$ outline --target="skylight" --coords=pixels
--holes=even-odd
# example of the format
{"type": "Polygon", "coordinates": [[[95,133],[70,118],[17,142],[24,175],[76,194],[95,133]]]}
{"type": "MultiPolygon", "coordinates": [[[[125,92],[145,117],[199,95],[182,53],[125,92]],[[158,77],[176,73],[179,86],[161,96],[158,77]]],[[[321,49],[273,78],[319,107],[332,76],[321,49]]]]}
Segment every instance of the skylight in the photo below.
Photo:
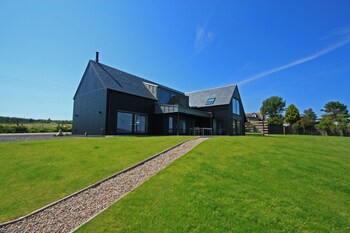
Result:
{"type": "Polygon", "coordinates": [[[216,98],[209,98],[206,103],[206,105],[212,105],[215,101],[216,98]]]}

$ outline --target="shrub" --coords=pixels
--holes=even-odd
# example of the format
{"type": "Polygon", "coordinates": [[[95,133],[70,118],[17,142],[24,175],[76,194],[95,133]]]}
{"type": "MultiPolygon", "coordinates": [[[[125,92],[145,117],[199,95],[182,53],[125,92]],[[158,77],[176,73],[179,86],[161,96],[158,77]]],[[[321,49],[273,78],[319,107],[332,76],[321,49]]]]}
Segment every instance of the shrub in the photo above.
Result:
{"type": "Polygon", "coordinates": [[[27,127],[23,125],[19,125],[14,127],[15,128],[14,132],[15,131],[14,133],[28,133],[29,131],[27,127]]]}

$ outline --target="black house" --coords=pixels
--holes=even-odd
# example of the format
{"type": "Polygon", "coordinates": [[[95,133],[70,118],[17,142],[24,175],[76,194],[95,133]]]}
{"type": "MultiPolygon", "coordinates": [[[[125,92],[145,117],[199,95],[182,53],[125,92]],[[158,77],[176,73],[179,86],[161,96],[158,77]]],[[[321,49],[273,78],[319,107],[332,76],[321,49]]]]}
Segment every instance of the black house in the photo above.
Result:
{"type": "Polygon", "coordinates": [[[95,61],[90,60],[74,96],[73,123],[73,134],[106,135],[133,134],[166,135],[193,135],[203,134],[226,135],[244,135],[244,128],[245,114],[237,86],[233,85],[186,93],[181,92],[105,65],[95,61]]]}

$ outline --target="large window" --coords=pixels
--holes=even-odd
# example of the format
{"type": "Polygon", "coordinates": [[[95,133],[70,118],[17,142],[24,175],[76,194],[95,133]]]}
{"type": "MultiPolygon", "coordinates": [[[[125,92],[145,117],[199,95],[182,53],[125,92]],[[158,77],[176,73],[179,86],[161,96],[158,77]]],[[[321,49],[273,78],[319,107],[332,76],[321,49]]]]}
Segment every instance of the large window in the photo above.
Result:
{"type": "Polygon", "coordinates": [[[241,122],[239,121],[237,121],[237,129],[236,130],[237,134],[241,135],[242,134],[241,129],[241,122]]]}
{"type": "Polygon", "coordinates": [[[173,117],[170,116],[169,119],[169,134],[173,134],[174,130],[173,132],[173,128],[174,124],[173,125],[174,121],[173,123],[173,117]]]}
{"type": "Polygon", "coordinates": [[[181,119],[179,122],[179,134],[186,134],[187,133],[186,122],[185,120],[181,119]]]}
{"type": "Polygon", "coordinates": [[[160,104],[169,104],[171,97],[171,96],[170,92],[163,90],[159,88],[158,91],[158,100],[160,104]]]}
{"type": "Polygon", "coordinates": [[[118,112],[117,119],[117,133],[120,134],[125,134],[132,133],[133,118],[133,114],[131,113],[122,112],[118,112]]]}
{"type": "Polygon", "coordinates": [[[238,100],[234,98],[232,100],[232,110],[233,114],[241,115],[240,114],[240,105],[239,100],[238,100]]]}
{"type": "Polygon", "coordinates": [[[117,133],[120,134],[133,134],[131,133],[138,134],[146,134],[147,132],[147,128],[148,124],[147,119],[147,115],[140,114],[136,113],[118,112],[117,115],[117,133]]]}
{"type": "Polygon", "coordinates": [[[180,99],[179,95],[175,94],[160,88],[158,88],[158,102],[161,104],[179,104],[180,99]]]}
{"type": "Polygon", "coordinates": [[[237,120],[233,120],[233,133],[234,135],[239,134],[239,135],[242,134],[241,127],[241,122],[237,120]]]}
{"type": "Polygon", "coordinates": [[[213,122],[213,130],[214,130],[213,134],[216,135],[222,135],[224,133],[223,124],[224,126],[223,121],[218,120],[214,119],[213,122]]]}
{"type": "Polygon", "coordinates": [[[147,133],[147,117],[146,115],[134,114],[134,133],[139,134],[143,134],[147,133]]]}

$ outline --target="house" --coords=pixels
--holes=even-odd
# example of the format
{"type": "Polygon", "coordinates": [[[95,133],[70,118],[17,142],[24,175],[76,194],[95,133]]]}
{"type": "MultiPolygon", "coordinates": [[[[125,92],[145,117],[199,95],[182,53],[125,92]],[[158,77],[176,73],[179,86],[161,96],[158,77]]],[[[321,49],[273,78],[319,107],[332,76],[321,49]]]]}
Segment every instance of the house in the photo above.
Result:
{"type": "Polygon", "coordinates": [[[162,85],[127,73],[100,63],[97,54],[96,61],[90,60],[74,96],[73,123],[73,134],[106,135],[134,134],[159,135],[185,135],[204,134],[227,135],[244,135],[244,129],[245,115],[243,105],[239,93],[237,85],[233,85],[185,93],[173,89],[162,85]]]}
{"type": "Polygon", "coordinates": [[[259,112],[254,112],[250,113],[246,113],[246,115],[245,113],[246,119],[247,122],[256,121],[262,121],[263,119],[263,117],[261,113],[259,112]]]}

